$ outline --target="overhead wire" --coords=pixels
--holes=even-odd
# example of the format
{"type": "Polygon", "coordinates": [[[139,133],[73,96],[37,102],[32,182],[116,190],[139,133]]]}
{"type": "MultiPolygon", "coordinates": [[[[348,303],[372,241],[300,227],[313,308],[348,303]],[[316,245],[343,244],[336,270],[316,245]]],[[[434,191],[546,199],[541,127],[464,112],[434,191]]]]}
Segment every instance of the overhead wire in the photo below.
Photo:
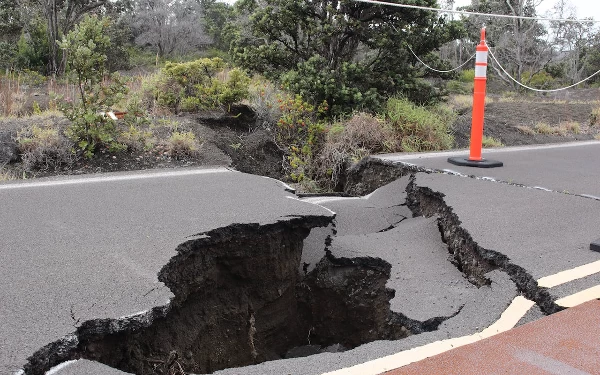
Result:
{"type": "Polygon", "coordinates": [[[541,21],[567,22],[590,23],[600,23],[600,20],[586,19],[572,19],[574,18],[561,19],[538,17],[523,16],[487,13],[444,9],[421,6],[381,1],[371,0],[353,0],[353,1],[373,4],[390,6],[413,9],[433,11],[443,13],[471,15],[500,18],[517,19],[523,19],[541,21]]]}
{"type": "Polygon", "coordinates": [[[477,54],[474,54],[467,60],[464,63],[457,67],[449,70],[439,70],[432,67],[427,64],[417,56],[410,46],[407,45],[408,48],[417,60],[427,68],[433,71],[440,73],[448,73],[456,71],[462,68],[473,59],[476,55],[477,54]]]}
{"type": "Polygon", "coordinates": [[[505,75],[511,80],[520,86],[526,89],[533,90],[531,91],[546,93],[562,91],[572,88],[581,84],[589,80],[600,73],[600,69],[588,77],[576,83],[566,87],[555,89],[537,89],[523,84],[516,79],[512,77],[500,63],[493,53],[491,49],[489,49],[490,55],[495,62],[505,75]]]}

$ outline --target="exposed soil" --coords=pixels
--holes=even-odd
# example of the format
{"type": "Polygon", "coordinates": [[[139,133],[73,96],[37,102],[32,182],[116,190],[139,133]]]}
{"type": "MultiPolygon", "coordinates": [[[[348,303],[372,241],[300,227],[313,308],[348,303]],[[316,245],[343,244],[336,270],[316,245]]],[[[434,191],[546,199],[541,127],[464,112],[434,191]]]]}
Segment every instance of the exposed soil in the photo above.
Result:
{"type": "MultiPolygon", "coordinates": [[[[592,110],[600,107],[600,89],[581,89],[574,90],[550,97],[538,97],[504,98],[498,95],[487,95],[490,99],[485,108],[484,135],[495,138],[507,146],[553,143],[594,139],[600,132],[600,125],[590,126],[590,122],[592,110]],[[579,134],[572,132],[563,135],[529,134],[518,128],[525,127],[533,129],[538,123],[545,123],[554,129],[566,123],[577,123],[580,128],[579,134]]],[[[469,147],[471,124],[471,107],[465,107],[459,110],[460,115],[454,126],[455,139],[457,148],[464,148],[469,147]]]]}

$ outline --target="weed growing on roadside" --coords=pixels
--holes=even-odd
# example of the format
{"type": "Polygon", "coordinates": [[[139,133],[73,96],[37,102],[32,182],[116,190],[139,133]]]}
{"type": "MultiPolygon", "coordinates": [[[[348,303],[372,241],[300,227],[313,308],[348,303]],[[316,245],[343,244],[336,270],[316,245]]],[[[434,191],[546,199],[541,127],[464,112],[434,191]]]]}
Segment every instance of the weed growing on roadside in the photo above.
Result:
{"type": "Polygon", "coordinates": [[[504,147],[504,144],[499,140],[489,136],[483,136],[482,143],[482,147],[485,148],[493,148],[504,147]]]}
{"type": "Polygon", "coordinates": [[[563,129],[565,133],[567,133],[580,134],[581,130],[581,127],[579,123],[575,122],[564,122],[559,125],[559,128],[563,129]]]}
{"type": "Polygon", "coordinates": [[[554,130],[551,126],[544,122],[539,122],[533,126],[535,127],[533,128],[537,134],[551,135],[554,134],[554,130]]]}
{"type": "Polygon", "coordinates": [[[29,172],[33,170],[46,170],[55,169],[64,165],[69,165],[73,162],[74,158],[72,150],[72,144],[64,137],[60,133],[58,129],[50,127],[40,127],[36,125],[23,129],[17,133],[17,142],[21,156],[23,168],[24,172],[29,172]]]}
{"type": "Polygon", "coordinates": [[[535,135],[536,133],[535,129],[531,128],[532,127],[524,126],[520,125],[515,127],[517,130],[523,134],[530,135],[535,135]]]}
{"type": "Polygon", "coordinates": [[[167,141],[167,151],[171,157],[177,159],[189,156],[196,154],[199,148],[199,143],[194,133],[190,131],[186,132],[180,132],[174,131],[167,141]]]}

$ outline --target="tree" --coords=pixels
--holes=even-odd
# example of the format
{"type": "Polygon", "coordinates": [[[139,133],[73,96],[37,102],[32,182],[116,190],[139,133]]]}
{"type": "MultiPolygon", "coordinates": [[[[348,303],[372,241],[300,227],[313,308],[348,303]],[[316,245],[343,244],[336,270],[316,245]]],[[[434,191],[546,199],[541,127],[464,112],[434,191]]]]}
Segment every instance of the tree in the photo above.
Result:
{"type": "Polygon", "coordinates": [[[116,128],[114,122],[102,115],[100,111],[106,111],[113,105],[121,100],[127,89],[118,76],[111,76],[106,70],[107,52],[111,46],[111,42],[107,34],[110,24],[110,19],[87,15],[74,29],[67,34],[59,44],[60,48],[64,50],[70,67],[76,75],[80,97],[78,102],[73,99],[63,107],[63,111],[68,119],[72,121],[66,133],[78,146],[83,152],[86,157],[92,157],[98,146],[105,146],[112,150],[116,150],[119,145],[116,140],[116,128]]]}
{"type": "MultiPolygon", "coordinates": [[[[556,59],[564,69],[564,75],[572,84],[581,80],[584,73],[588,73],[589,69],[586,69],[589,65],[590,58],[596,53],[597,48],[589,48],[593,41],[593,22],[574,22],[558,21],[551,23],[552,39],[552,44],[556,55],[556,59]]],[[[554,17],[561,19],[576,19],[576,9],[566,0],[559,0],[555,5],[553,9],[554,17]]],[[[597,69],[589,73],[594,73],[597,69]]]]}
{"type": "Polygon", "coordinates": [[[168,0],[140,0],[137,4],[133,24],[136,44],[143,46],[149,46],[156,49],[156,53],[160,56],[175,54],[184,54],[198,49],[210,41],[201,26],[201,17],[198,4],[189,1],[179,0],[172,1],[168,0]]]}
{"type": "MultiPolygon", "coordinates": [[[[232,45],[232,53],[237,62],[247,69],[256,71],[281,82],[294,92],[318,104],[325,100],[330,104],[330,115],[346,113],[359,108],[374,110],[381,104],[382,98],[403,93],[420,102],[426,102],[434,96],[421,79],[423,75],[415,65],[416,61],[406,46],[411,46],[415,53],[424,56],[449,41],[462,35],[459,23],[451,22],[431,11],[376,5],[346,0],[327,1],[307,0],[241,0],[235,5],[243,18],[247,14],[247,25],[238,25],[232,45]]],[[[414,5],[437,6],[436,0],[415,0],[414,5]]]]}
{"type": "Polygon", "coordinates": [[[212,47],[225,51],[229,50],[224,34],[227,23],[234,17],[234,11],[232,6],[223,2],[218,2],[215,0],[199,0],[199,1],[204,29],[208,35],[212,38],[212,47]]]}
{"type": "MultiPolygon", "coordinates": [[[[487,37],[488,45],[493,48],[495,55],[502,60],[503,66],[516,80],[521,81],[524,75],[530,78],[544,68],[551,58],[551,47],[544,39],[546,31],[538,21],[518,18],[511,19],[481,16],[469,16],[464,20],[473,46],[479,42],[479,31],[485,24],[487,31],[487,37]]],[[[517,16],[536,17],[536,8],[541,2],[536,3],[532,0],[472,0],[472,5],[460,9],[477,12],[503,14],[517,16]]],[[[511,86],[515,87],[515,83],[497,69],[498,76],[511,86]]]]}

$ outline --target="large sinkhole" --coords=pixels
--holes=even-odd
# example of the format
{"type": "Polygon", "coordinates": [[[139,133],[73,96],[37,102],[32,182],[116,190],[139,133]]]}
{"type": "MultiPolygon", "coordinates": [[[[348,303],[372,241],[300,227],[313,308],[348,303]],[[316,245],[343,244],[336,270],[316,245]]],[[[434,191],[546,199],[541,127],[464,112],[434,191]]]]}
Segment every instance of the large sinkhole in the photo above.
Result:
{"type": "Polygon", "coordinates": [[[303,275],[300,269],[303,242],[313,227],[330,225],[331,217],[293,217],[270,225],[236,224],[206,233],[179,246],[177,255],[159,272],[159,280],[165,283],[175,295],[167,309],[147,313],[157,315],[146,324],[129,324],[107,320],[87,321],[77,329],[76,345],[71,348],[60,348],[61,343],[54,343],[34,355],[25,369],[26,374],[40,374],[54,364],[40,358],[53,351],[54,362],[82,358],[94,360],[127,372],[139,374],[210,373],[217,370],[248,365],[289,357],[309,355],[321,351],[335,351],[346,350],[377,339],[399,339],[411,334],[408,324],[390,312],[389,301],[395,293],[385,287],[391,267],[385,261],[371,260],[349,264],[339,264],[325,256],[310,273],[303,275]]]}

